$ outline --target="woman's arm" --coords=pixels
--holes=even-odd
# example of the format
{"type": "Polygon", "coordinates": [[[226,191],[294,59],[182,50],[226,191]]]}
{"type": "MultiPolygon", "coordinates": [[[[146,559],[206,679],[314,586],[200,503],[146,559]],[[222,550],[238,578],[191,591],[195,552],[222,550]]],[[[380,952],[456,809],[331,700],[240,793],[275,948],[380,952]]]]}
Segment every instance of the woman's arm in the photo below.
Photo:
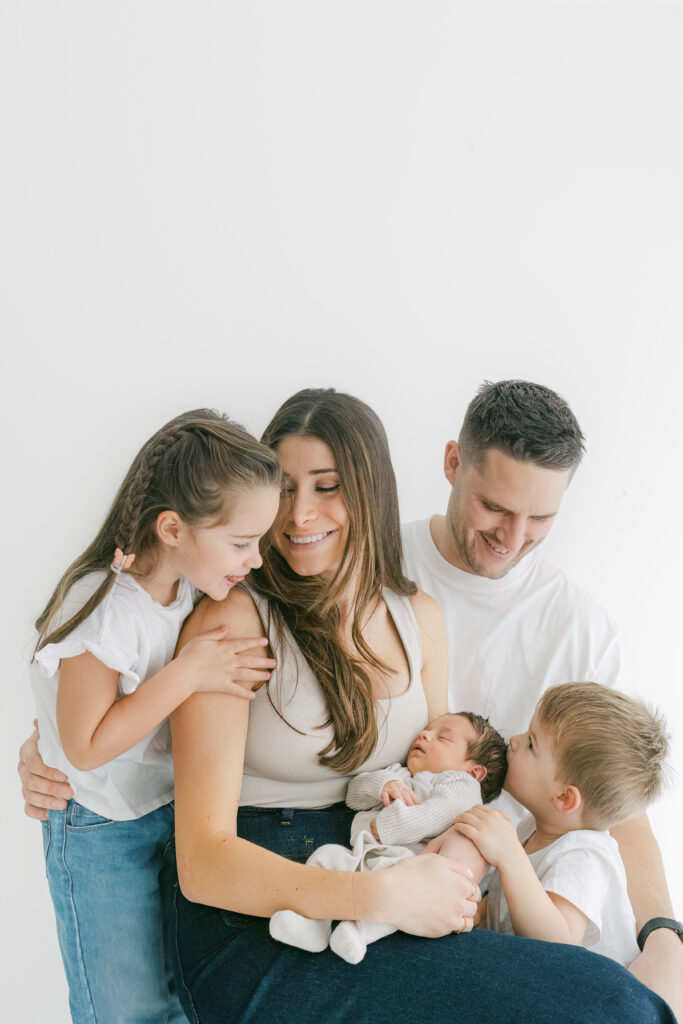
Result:
{"type": "Polygon", "coordinates": [[[255,682],[267,677],[267,672],[251,669],[251,662],[262,661],[262,639],[226,640],[224,626],[192,639],[178,657],[130,694],[116,701],[119,673],[105,665],[89,651],[61,661],[57,703],[57,722],[61,742],[68,760],[79,770],[87,771],[106,763],[135,745],[163,721],[191,694],[200,690],[221,689],[251,699],[252,691],[239,685],[238,680],[255,682]]]}
{"type": "Polygon", "coordinates": [[[446,630],[443,614],[437,602],[424,592],[420,591],[410,599],[419,626],[423,653],[423,664],[421,673],[422,683],[428,707],[428,717],[430,722],[448,711],[448,692],[449,662],[446,630]]]}
{"type": "MultiPolygon", "coordinates": [[[[472,883],[441,857],[415,858],[382,872],[360,873],[335,871],[294,863],[237,837],[236,825],[250,705],[243,701],[214,693],[191,696],[172,716],[176,803],[176,828],[179,881],[186,897],[194,901],[260,916],[270,916],[279,909],[291,909],[310,918],[387,921],[415,934],[440,935],[463,927],[463,916],[473,917],[472,883]]],[[[251,635],[262,628],[252,601],[246,593],[234,590],[222,604],[204,602],[184,628],[180,643],[186,642],[198,628],[212,628],[225,621],[231,636],[251,635]]]]}
{"type": "MultiPolygon", "coordinates": [[[[422,683],[427,701],[429,722],[448,711],[448,695],[449,661],[445,623],[441,608],[433,598],[419,590],[412,600],[421,635],[423,651],[422,683]]],[[[478,882],[485,876],[489,866],[475,845],[467,838],[461,835],[450,842],[447,858],[467,868],[478,882]]],[[[425,852],[440,852],[441,837],[437,837],[428,844],[425,852]]]]}

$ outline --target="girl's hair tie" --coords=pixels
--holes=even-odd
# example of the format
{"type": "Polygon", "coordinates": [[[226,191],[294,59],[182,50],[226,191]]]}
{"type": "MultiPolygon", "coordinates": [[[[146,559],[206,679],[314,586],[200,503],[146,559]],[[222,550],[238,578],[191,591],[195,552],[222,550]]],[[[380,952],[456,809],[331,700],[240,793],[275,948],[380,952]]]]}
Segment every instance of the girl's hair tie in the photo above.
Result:
{"type": "Polygon", "coordinates": [[[114,560],[110,566],[111,570],[118,576],[123,571],[129,569],[136,555],[132,554],[124,555],[123,551],[117,547],[115,551],[114,560]]]}

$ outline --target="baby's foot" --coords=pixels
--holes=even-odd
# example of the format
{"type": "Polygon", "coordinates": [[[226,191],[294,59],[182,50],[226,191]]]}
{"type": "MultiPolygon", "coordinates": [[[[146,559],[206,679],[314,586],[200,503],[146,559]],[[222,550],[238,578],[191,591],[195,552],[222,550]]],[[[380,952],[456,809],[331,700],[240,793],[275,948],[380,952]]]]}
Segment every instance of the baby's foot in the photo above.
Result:
{"type": "Polygon", "coordinates": [[[329,941],[330,948],[341,958],[352,964],[358,964],[364,957],[367,947],[356,922],[352,921],[342,921],[334,930],[329,941]]]}
{"type": "Polygon", "coordinates": [[[290,910],[284,910],[275,913],[271,918],[269,927],[270,935],[278,941],[312,952],[321,952],[329,945],[331,929],[331,924],[329,920],[321,920],[309,919],[290,910]]]}

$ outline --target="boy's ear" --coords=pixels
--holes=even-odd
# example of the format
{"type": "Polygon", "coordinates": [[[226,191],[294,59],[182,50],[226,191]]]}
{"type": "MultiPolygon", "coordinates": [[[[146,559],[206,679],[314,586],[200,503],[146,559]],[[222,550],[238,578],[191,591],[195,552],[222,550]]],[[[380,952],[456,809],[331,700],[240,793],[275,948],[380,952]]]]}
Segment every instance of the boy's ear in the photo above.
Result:
{"type": "Polygon", "coordinates": [[[570,785],[566,785],[559,790],[553,798],[553,805],[558,812],[565,814],[579,811],[583,803],[581,794],[577,787],[570,785]]]}
{"type": "Polygon", "coordinates": [[[157,535],[160,541],[172,547],[177,547],[182,529],[185,525],[176,512],[172,510],[165,510],[158,515],[156,521],[156,529],[157,535]]]}
{"type": "Polygon", "coordinates": [[[483,765],[475,763],[469,768],[465,770],[478,782],[481,783],[487,777],[487,768],[483,765]]]}

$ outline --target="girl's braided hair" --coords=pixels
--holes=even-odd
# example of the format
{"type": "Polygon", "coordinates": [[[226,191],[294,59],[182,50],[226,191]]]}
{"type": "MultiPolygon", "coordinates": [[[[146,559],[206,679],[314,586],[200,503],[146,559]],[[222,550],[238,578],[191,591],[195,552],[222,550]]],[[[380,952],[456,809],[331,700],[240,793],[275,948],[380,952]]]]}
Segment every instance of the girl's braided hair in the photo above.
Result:
{"type": "Polygon", "coordinates": [[[228,521],[231,503],[225,492],[261,485],[278,486],[280,481],[280,464],[275,453],[255,440],[244,428],[213,410],[197,409],[178,415],[153,435],[137,454],[110,508],[99,532],[87,549],[69,566],[35,624],[38,634],[36,650],[65,638],[98,606],[110,589],[114,575],[111,565],[116,547],[125,554],[135,554],[137,568],[146,573],[152,570],[159,554],[155,520],[161,512],[172,508],[189,526],[228,521]],[[83,606],[68,620],[57,623],[64,600],[71,587],[87,574],[97,570],[106,572],[103,581],[83,606]]]}

